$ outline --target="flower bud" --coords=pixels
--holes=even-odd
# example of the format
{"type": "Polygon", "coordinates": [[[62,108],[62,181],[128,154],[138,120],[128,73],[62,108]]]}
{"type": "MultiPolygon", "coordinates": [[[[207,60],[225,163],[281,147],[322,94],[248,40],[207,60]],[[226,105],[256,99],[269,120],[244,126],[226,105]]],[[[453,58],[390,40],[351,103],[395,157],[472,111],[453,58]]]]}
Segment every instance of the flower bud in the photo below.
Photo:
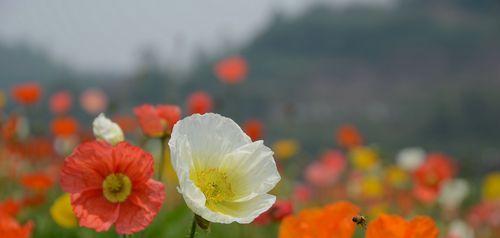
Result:
{"type": "Polygon", "coordinates": [[[113,122],[109,119],[102,113],[99,116],[94,119],[93,124],[93,132],[96,138],[99,139],[103,140],[113,145],[115,145],[124,140],[124,135],[119,125],[113,122]]]}

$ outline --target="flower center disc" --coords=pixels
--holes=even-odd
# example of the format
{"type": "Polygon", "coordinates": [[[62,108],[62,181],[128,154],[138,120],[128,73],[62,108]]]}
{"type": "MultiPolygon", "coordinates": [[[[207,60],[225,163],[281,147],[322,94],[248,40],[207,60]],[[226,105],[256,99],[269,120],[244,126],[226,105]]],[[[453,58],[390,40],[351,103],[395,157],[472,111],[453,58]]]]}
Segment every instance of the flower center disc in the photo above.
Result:
{"type": "Polygon", "coordinates": [[[117,173],[115,174],[111,174],[106,177],[102,184],[103,188],[103,194],[105,198],[109,201],[113,203],[124,202],[131,193],[132,185],[131,181],[128,176],[121,173],[117,173]]]}
{"type": "Polygon", "coordinates": [[[213,168],[193,172],[190,177],[194,182],[197,187],[202,191],[206,198],[206,204],[209,209],[213,203],[230,200],[234,197],[234,193],[231,186],[230,180],[225,172],[213,168]]]}

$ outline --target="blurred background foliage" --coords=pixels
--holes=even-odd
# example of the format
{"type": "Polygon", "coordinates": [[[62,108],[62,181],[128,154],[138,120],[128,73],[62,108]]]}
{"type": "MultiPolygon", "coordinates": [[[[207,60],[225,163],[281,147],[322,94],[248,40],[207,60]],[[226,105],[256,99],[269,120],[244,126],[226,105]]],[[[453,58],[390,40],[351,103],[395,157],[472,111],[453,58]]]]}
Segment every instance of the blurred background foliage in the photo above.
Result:
{"type": "MultiPolygon", "coordinates": [[[[334,136],[333,132],[339,125],[347,122],[356,124],[369,141],[376,141],[393,154],[397,148],[419,145],[430,150],[439,149],[458,156],[463,174],[472,177],[491,170],[500,169],[499,151],[500,137],[500,32],[500,2],[496,0],[402,0],[392,8],[353,6],[340,10],[322,5],[312,7],[302,15],[292,18],[276,12],[273,21],[245,46],[237,49],[228,49],[215,55],[200,54],[196,64],[188,74],[181,74],[159,63],[153,49],[145,49],[141,57],[141,64],[132,76],[108,73],[95,73],[76,71],[67,65],[55,62],[43,51],[24,44],[8,47],[0,42],[0,88],[7,89],[15,83],[33,80],[40,82],[45,88],[45,95],[64,88],[77,93],[89,87],[102,87],[110,96],[111,112],[129,112],[130,108],[138,104],[167,102],[183,104],[188,93],[202,89],[212,94],[216,103],[215,111],[230,116],[240,123],[250,117],[257,117],[264,122],[271,140],[285,136],[299,138],[306,152],[327,148],[334,136]],[[213,67],[219,58],[237,53],[246,58],[251,69],[246,81],[238,85],[221,85],[213,74],[213,67]]],[[[82,121],[91,122],[82,112],[75,111],[82,121]]]]}

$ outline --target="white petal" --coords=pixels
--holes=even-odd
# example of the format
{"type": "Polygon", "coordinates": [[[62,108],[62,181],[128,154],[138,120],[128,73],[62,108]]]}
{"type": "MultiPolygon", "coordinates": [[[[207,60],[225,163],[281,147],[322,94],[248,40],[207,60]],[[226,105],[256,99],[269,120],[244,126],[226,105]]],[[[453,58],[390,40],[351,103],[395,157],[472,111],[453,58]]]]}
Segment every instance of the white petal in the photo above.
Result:
{"type": "Polygon", "coordinates": [[[277,169],[275,161],[273,157],[273,152],[263,144],[263,141],[257,141],[243,146],[226,156],[221,167],[225,167],[228,174],[232,181],[237,182],[237,184],[233,184],[233,188],[237,198],[233,201],[245,201],[268,192],[273,188],[274,188],[281,178],[277,169]]]}
{"type": "Polygon", "coordinates": [[[123,132],[119,125],[113,122],[109,119],[102,113],[99,116],[94,119],[93,124],[93,132],[96,138],[99,139],[103,140],[113,145],[114,145],[124,140],[124,137],[123,132]]]}
{"type": "Polygon", "coordinates": [[[396,159],[397,161],[398,166],[407,171],[413,171],[417,169],[423,162],[425,159],[426,154],[424,150],[420,148],[408,148],[401,150],[398,154],[396,159]]]}
{"type": "Polygon", "coordinates": [[[228,153],[233,151],[243,145],[251,142],[251,140],[241,129],[235,122],[228,118],[215,113],[207,113],[202,115],[197,114],[184,118],[175,124],[169,143],[170,147],[176,147],[179,139],[185,137],[190,147],[193,163],[198,168],[205,168],[214,164],[218,164],[218,161],[224,157],[228,153]]]}
{"type": "Polygon", "coordinates": [[[246,224],[250,223],[257,217],[262,213],[268,210],[276,201],[276,197],[272,195],[267,194],[263,194],[255,197],[247,201],[241,202],[223,202],[216,205],[218,211],[221,211],[224,215],[232,217],[234,221],[242,224],[246,224]]]}

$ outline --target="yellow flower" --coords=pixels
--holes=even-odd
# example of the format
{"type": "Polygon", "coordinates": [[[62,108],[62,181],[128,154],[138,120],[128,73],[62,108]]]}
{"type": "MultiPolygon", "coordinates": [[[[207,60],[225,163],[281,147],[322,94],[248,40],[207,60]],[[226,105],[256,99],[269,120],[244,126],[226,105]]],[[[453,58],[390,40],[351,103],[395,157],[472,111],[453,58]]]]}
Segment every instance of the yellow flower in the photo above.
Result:
{"type": "Polygon", "coordinates": [[[362,170],[369,170],[373,168],[377,165],[379,160],[377,152],[371,148],[367,147],[357,147],[350,152],[350,157],[355,168],[362,170]]]}
{"type": "Polygon", "coordinates": [[[383,194],[383,186],[382,182],[380,178],[376,176],[370,176],[363,178],[363,179],[361,183],[361,193],[363,197],[370,198],[380,198],[383,194]]]}
{"type": "Polygon", "coordinates": [[[56,199],[50,209],[50,213],[54,221],[60,226],[64,228],[73,228],[77,226],[78,225],[76,217],[72,209],[72,207],[70,203],[70,195],[68,194],[63,194],[58,198],[56,199]]]}
{"type": "Polygon", "coordinates": [[[409,177],[406,171],[405,171],[399,167],[395,166],[390,166],[386,168],[385,173],[385,177],[387,182],[391,185],[395,187],[401,187],[406,184],[409,180],[409,177]]]}
{"type": "Polygon", "coordinates": [[[484,199],[488,201],[496,201],[500,200],[500,170],[499,172],[495,172],[491,173],[485,177],[482,187],[482,193],[483,199],[484,199]]]}
{"type": "Polygon", "coordinates": [[[273,148],[273,150],[277,159],[285,160],[290,158],[297,154],[300,148],[300,147],[299,143],[295,140],[291,139],[288,139],[284,140],[280,140],[274,143],[273,148]]]}

